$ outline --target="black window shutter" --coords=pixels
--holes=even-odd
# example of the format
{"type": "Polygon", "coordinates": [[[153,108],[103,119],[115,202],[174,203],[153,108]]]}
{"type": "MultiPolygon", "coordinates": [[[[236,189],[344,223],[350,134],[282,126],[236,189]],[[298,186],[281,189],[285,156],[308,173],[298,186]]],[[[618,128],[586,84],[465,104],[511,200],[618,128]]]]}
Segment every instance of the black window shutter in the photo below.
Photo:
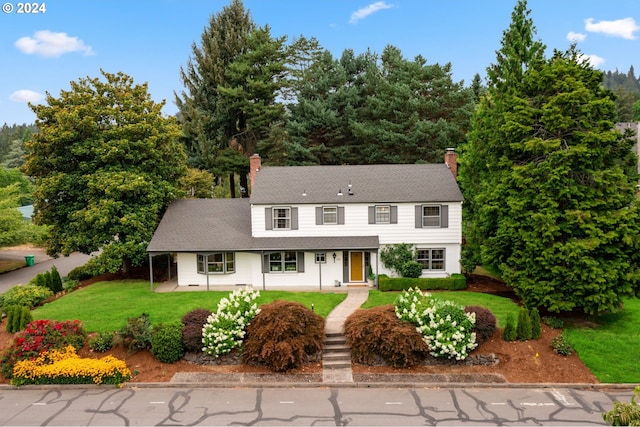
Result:
{"type": "Polygon", "coordinates": [[[262,273],[268,273],[269,269],[269,254],[267,253],[263,255],[262,269],[262,273]]]}
{"type": "Polygon", "coordinates": [[[369,206],[368,209],[368,223],[371,224],[375,224],[375,206],[369,206]]]}
{"type": "Polygon", "coordinates": [[[415,228],[422,228],[422,206],[420,205],[416,205],[415,208],[415,228]]]}
{"type": "Polygon", "coordinates": [[[265,229],[268,230],[272,230],[273,228],[272,212],[272,208],[268,207],[266,208],[265,209],[265,229]]]}
{"type": "Polygon", "coordinates": [[[304,258],[304,252],[297,252],[297,264],[298,272],[302,273],[305,271],[304,258]]]}
{"type": "Polygon", "coordinates": [[[322,225],[323,223],[323,208],[321,207],[317,207],[315,208],[316,214],[316,225],[322,225]]]}

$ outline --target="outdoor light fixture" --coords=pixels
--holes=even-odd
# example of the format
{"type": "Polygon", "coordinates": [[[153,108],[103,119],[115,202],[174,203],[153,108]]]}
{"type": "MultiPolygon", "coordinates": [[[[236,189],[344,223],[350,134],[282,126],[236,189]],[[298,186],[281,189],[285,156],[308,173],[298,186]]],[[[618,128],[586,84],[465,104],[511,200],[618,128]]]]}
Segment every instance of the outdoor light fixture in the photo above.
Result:
{"type": "Polygon", "coordinates": [[[333,258],[335,264],[336,258],[337,256],[335,252],[334,252],[332,256],[333,258]]]}

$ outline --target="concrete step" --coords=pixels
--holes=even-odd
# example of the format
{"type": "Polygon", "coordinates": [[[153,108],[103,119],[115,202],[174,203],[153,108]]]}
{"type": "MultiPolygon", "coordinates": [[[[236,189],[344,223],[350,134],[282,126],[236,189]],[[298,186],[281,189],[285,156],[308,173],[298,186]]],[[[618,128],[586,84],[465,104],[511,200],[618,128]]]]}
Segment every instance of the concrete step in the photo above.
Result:
{"type": "Polygon", "coordinates": [[[351,368],[351,361],[349,360],[324,360],[323,358],[323,369],[336,369],[351,368]]]}
{"type": "Polygon", "coordinates": [[[323,354],[323,356],[322,360],[351,360],[351,356],[350,352],[346,351],[342,352],[337,352],[327,353],[323,354]]]}
{"type": "Polygon", "coordinates": [[[324,339],[325,345],[330,345],[341,344],[346,345],[346,338],[342,335],[338,336],[329,336],[324,339]]]}
{"type": "Polygon", "coordinates": [[[345,352],[350,352],[350,348],[344,344],[326,344],[324,347],[324,353],[345,352]]]}

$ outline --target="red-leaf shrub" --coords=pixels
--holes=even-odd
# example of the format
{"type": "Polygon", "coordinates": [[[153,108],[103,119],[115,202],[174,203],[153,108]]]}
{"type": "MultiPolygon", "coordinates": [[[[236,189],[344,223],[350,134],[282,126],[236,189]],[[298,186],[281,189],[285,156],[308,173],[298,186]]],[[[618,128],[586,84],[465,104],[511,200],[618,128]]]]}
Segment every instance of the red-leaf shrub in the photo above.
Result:
{"type": "Polygon", "coordinates": [[[474,329],[476,333],[476,343],[479,345],[493,336],[496,330],[497,322],[495,315],[487,308],[480,306],[466,306],[464,310],[468,313],[474,312],[476,317],[476,321],[474,329]]]}
{"type": "Polygon", "coordinates": [[[182,341],[185,351],[192,352],[202,352],[203,345],[202,334],[203,327],[206,322],[208,317],[212,314],[212,311],[202,308],[198,308],[187,313],[182,317],[181,322],[183,324],[182,335],[182,341]]]}
{"type": "Polygon", "coordinates": [[[429,349],[414,325],[408,322],[404,322],[396,317],[394,305],[385,305],[368,309],[359,309],[347,318],[344,326],[347,343],[351,348],[352,362],[367,365],[375,365],[382,360],[389,366],[404,368],[418,365],[429,356],[429,349]]]}
{"type": "Polygon", "coordinates": [[[261,310],[248,326],[243,347],[242,357],[245,363],[265,366],[275,372],[282,372],[299,368],[309,361],[319,359],[324,343],[324,319],[300,303],[278,300],[271,303],[262,305],[261,310]]]}

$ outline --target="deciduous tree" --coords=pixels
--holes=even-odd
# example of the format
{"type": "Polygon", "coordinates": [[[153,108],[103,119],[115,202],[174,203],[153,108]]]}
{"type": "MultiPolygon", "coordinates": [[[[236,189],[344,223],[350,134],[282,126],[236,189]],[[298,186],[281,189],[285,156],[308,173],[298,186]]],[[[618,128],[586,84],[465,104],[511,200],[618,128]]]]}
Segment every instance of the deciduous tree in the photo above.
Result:
{"type": "Polygon", "coordinates": [[[177,181],[185,172],[185,158],[178,140],[179,128],[174,119],[163,116],[161,110],[164,103],[156,103],[151,98],[146,84],[134,84],[133,79],[122,73],[112,74],[102,71],[104,79],[87,77],[71,83],[71,89],[62,91],[57,98],[48,93],[44,104],[31,106],[37,117],[37,125],[40,129],[27,144],[28,154],[23,171],[36,179],[35,208],[35,219],[37,223],[50,225],[50,235],[46,243],[49,255],[67,255],[75,251],[89,253],[102,249],[105,257],[121,260],[125,269],[146,259],[146,247],[166,206],[178,196],[177,181]]]}

